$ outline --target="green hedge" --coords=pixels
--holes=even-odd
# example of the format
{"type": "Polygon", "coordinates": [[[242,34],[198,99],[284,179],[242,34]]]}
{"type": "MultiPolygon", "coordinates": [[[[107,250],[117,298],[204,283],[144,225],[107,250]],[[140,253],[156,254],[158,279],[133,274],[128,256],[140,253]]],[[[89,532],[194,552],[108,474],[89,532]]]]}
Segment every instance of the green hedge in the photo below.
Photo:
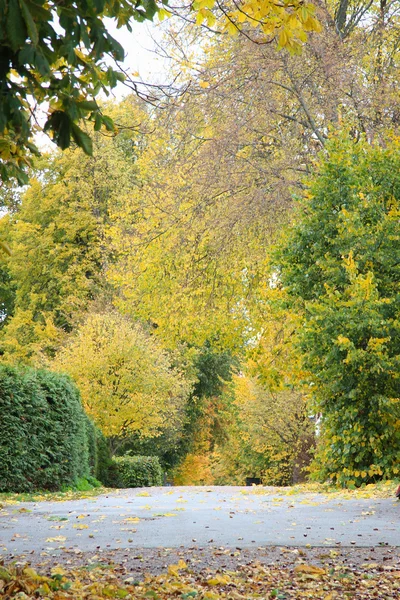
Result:
{"type": "Polygon", "coordinates": [[[81,404],[79,393],[76,387],[68,376],[47,371],[30,368],[16,368],[0,365],[0,492],[12,491],[23,492],[41,489],[56,490],[66,486],[73,486],[80,479],[98,475],[99,467],[97,442],[98,434],[86,415],[81,404]]]}
{"type": "Polygon", "coordinates": [[[114,485],[125,488],[139,487],[160,486],[163,482],[163,471],[158,457],[152,456],[130,456],[126,455],[121,457],[114,457],[112,466],[110,470],[114,479],[114,485]]]}
{"type": "Polygon", "coordinates": [[[96,427],[94,427],[95,457],[95,461],[91,463],[92,472],[95,478],[104,484],[107,484],[110,469],[112,462],[109,444],[102,432],[96,427]]]}

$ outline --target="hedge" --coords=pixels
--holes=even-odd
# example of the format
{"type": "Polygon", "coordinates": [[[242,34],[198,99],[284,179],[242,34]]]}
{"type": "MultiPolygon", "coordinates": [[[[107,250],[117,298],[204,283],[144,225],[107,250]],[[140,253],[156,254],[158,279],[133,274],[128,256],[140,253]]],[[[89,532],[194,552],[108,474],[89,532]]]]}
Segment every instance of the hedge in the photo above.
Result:
{"type": "Polygon", "coordinates": [[[0,492],[22,492],[38,490],[58,490],[66,486],[73,486],[79,479],[94,476],[100,471],[97,439],[99,435],[83,410],[78,390],[68,376],[44,370],[29,368],[17,368],[0,365],[0,492]]]}
{"type": "Polygon", "coordinates": [[[102,432],[88,419],[91,426],[90,431],[89,447],[90,449],[90,465],[93,476],[99,481],[106,485],[109,477],[109,472],[112,462],[109,444],[102,432]]]}
{"type": "Polygon", "coordinates": [[[114,485],[125,488],[139,487],[160,486],[163,482],[163,471],[158,457],[152,456],[130,456],[126,455],[121,457],[114,457],[112,464],[111,471],[114,477],[114,485]]]}

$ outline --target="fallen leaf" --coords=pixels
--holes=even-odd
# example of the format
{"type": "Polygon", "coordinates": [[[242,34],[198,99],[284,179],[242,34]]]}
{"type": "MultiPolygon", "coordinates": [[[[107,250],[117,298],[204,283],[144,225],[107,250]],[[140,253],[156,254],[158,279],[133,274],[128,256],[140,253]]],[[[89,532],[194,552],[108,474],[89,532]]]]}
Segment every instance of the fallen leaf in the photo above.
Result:
{"type": "Polygon", "coordinates": [[[325,575],[326,573],[327,572],[323,569],[312,565],[303,564],[299,564],[301,565],[297,565],[294,569],[294,572],[297,573],[311,575],[325,575]]]}

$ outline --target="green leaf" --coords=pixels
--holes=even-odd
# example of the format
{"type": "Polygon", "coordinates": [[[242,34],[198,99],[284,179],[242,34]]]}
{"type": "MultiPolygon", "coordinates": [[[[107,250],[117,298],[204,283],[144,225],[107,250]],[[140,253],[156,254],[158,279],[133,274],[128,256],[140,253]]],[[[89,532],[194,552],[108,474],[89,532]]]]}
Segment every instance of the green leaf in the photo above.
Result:
{"type": "Polygon", "coordinates": [[[22,14],[27,28],[28,34],[34,46],[38,45],[39,39],[38,30],[31,14],[28,8],[23,0],[19,0],[22,14]]]}
{"type": "Polygon", "coordinates": [[[71,132],[71,125],[72,123],[70,117],[63,111],[56,111],[51,114],[46,123],[44,127],[44,131],[46,132],[50,130],[53,131],[53,139],[56,144],[62,149],[68,148],[70,144],[71,132]]]}
{"type": "Polygon", "coordinates": [[[74,123],[72,123],[72,136],[76,144],[81,148],[82,148],[85,153],[90,156],[93,154],[93,148],[92,141],[89,135],[87,134],[74,123]]]}
{"type": "Polygon", "coordinates": [[[22,17],[21,10],[17,0],[10,0],[8,5],[7,24],[7,32],[10,42],[11,47],[14,51],[18,50],[22,45],[23,47],[26,37],[26,29],[24,21],[22,17]]]}
{"type": "Polygon", "coordinates": [[[102,121],[104,125],[108,131],[114,131],[115,128],[114,125],[113,121],[110,117],[106,116],[102,116],[102,121]]]}
{"type": "Polygon", "coordinates": [[[98,112],[95,116],[95,120],[94,129],[95,131],[99,131],[101,130],[102,120],[101,116],[98,112]]]}
{"type": "Polygon", "coordinates": [[[5,242],[0,241],[0,249],[4,252],[9,255],[11,255],[11,251],[7,243],[5,242]]]}
{"type": "Polygon", "coordinates": [[[76,105],[80,108],[86,111],[94,111],[98,110],[98,106],[96,101],[92,100],[82,100],[84,101],[80,101],[76,102],[76,105]]]}
{"type": "Polygon", "coordinates": [[[111,46],[112,52],[113,57],[117,60],[119,61],[123,61],[125,57],[125,53],[124,49],[120,43],[110,35],[108,35],[108,40],[111,46]]]}
{"type": "Polygon", "coordinates": [[[20,64],[33,64],[35,59],[35,51],[34,47],[30,44],[26,44],[20,51],[18,55],[18,60],[20,64]]]}

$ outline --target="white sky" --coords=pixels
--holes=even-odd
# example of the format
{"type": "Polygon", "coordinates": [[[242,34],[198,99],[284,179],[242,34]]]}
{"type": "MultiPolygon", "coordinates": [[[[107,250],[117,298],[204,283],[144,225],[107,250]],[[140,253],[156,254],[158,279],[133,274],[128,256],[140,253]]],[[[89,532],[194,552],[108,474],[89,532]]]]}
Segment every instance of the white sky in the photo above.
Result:
{"type": "MultiPolygon", "coordinates": [[[[125,28],[117,29],[114,21],[106,18],[107,28],[109,32],[114,38],[118,40],[125,50],[126,58],[122,66],[126,70],[131,73],[138,72],[141,80],[150,83],[166,83],[167,61],[158,55],[155,51],[158,43],[162,43],[162,27],[155,16],[155,22],[146,22],[140,23],[132,21],[132,33],[125,28]]],[[[117,98],[121,97],[129,93],[129,90],[121,84],[114,92],[117,98]]]]}
{"type": "MultiPolygon", "coordinates": [[[[149,21],[141,23],[134,21],[132,23],[132,32],[129,32],[125,27],[118,29],[117,28],[114,20],[106,19],[107,27],[108,31],[114,38],[118,40],[125,50],[126,57],[124,62],[121,66],[129,73],[139,73],[139,77],[134,78],[139,79],[146,83],[160,84],[167,82],[167,61],[156,54],[155,50],[157,46],[156,42],[161,43],[162,39],[162,27],[155,16],[154,23],[149,21]]],[[[50,151],[56,147],[47,135],[41,132],[35,135],[35,141],[41,150],[46,152],[50,151]]],[[[131,89],[120,83],[113,89],[111,93],[116,100],[120,100],[131,93],[131,89]]],[[[45,113],[42,114],[38,113],[38,118],[40,122],[45,120],[45,113]]],[[[110,59],[106,59],[107,63],[116,68],[115,63],[110,59]]]]}

